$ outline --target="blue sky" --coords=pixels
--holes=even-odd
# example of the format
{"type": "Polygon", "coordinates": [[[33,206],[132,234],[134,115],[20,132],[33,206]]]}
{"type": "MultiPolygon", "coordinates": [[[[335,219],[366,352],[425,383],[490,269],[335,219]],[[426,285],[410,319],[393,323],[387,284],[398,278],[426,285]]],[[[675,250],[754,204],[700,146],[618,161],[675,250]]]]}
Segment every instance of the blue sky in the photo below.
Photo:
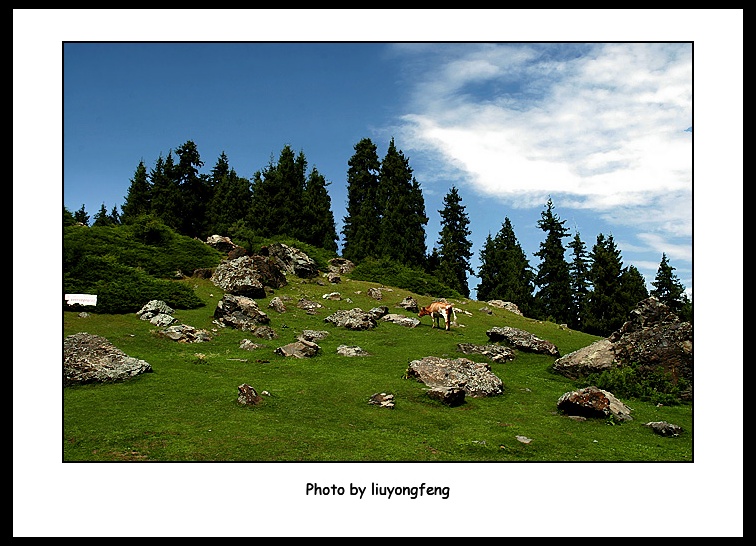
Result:
{"type": "MultiPolygon", "coordinates": [[[[288,143],[330,182],[329,191],[339,232],[346,212],[346,172],[357,141],[372,138],[382,159],[391,138],[406,155],[424,192],[428,222],[426,240],[429,251],[438,240],[443,196],[455,185],[469,214],[474,270],[478,272],[480,251],[487,234],[496,234],[507,216],[533,267],[540,263],[534,255],[546,235],[536,225],[549,197],[572,235],[578,230],[589,251],[600,232],[614,237],[626,265],[636,265],[650,286],[665,252],[682,283],[692,292],[693,104],[693,47],[691,43],[66,43],[63,49],[64,204],[73,212],[83,206],[92,217],[104,203],[108,211],[122,205],[139,160],[152,168],[156,159],[189,140],[195,141],[208,173],[223,151],[239,175],[250,178],[288,143]]],[[[479,279],[471,277],[469,284],[474,291],[479,279]]]]}
{"type": "Polygon", "coordinates": [[[84,204],[89,214],[121,205],[139,160],[151,167],[158,155],[193,139],[208,170],[224,150],[237,173],[247,177],[277,157],[285,143],[302,152],[327,180],[338,227],[345,213],[347,162],[360,138],[372,138],[383,156],[391,136],[408,158],[426,199],[428,249],[437,241],[443,196],[455,184],[470,215],[475,269],[483,240],[509,217],[532,266],[543,234],[536,226],[549,195],[565,225],[591,247],[598,232],[614,235],[625,265],[635,265],[651,283],[663,251],[692,295],[694,253],[696,329],[697,385],[719,384],[724,374],[729,392],[742,392],[742,285],[743,183],[742,168],[743,10],[74,10],[13,10],[13,161],[14,241],[14,278],[14,536],[281,536],[439,535],[494,536],[583,536],[572,512],[543,507],[554,494],[611,474],[611,488],[630,506],[648,506],[650,493],[675,474],[676,501],[659,505],[667,517],[593,518],[590,533],[603,536],[742,536],[742,397],[730,397],[728,419],[721,420],[721,401],[704,393],[696,398],[695,464],[689,465],[434,465],[393,464],[185,465],[60,465],[60,388],[45,393],[47,404],[38,404],[40,378],[56,375],[61,346],[40,342],[39,315],[60,299],[60,250],[50,235],[60,224],[61,202],[74,212],[84,204]],[[451,486],[453,495],[445,504],[308,499],[303,494],[306,483],[414,485],[417,481],[451,486]],[[146,505],[152,515],[123,527],[112,524],[111,514],[146,505]],[[86,506],[92,516],[86,529],[68,517],[67,505],[86,506]],[[418,522],[463,522],[463,529],[429,528],[418,522]],[[65,45],[74,42],[131,42],[123,45],[65,45]],[[224,41],[278,43],[203,44],[224,41]],[[147,45],[150,41],[191,42],[147,45]]]}

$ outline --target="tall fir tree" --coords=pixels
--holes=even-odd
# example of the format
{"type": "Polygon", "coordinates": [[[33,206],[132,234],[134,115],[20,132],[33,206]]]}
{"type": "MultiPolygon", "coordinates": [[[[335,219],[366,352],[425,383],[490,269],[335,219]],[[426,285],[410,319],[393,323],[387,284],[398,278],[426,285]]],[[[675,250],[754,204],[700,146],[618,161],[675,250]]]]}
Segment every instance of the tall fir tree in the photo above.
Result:
{"type": "Polygon", "coordinates": [[[108,213],[104,203],[102,203],[99,211],[95,214],[93,223],[93,227],[103,227],[115,225],[112,219],[108,213]]]}
{"type": "Polygon", "coordinates": [[[165,159],[160,154],[149,174],[152,189],[151,208],[152,214],[165,225],[177,231],[181,228],[179,220],[180,210],[179,205],[181,197],[178,184],[174,177],[174,163],[172,151],[169,151],[165,159]]]}
{"type": "Polygon", "coordinates": [[[456,290],[465,297],[469,297],[470,291],[468,284],[468,273],[475,273],[470,265],[472,243],[469,239],[471,232],[468,228],[470,221],[465,211],[466,207],[461,204],[462,200],[456,187],[452,186],[444,198],[444,208],[440,211],[442,228],[439,233],[440,237],[437,243],[439,248],[438,255],[438,265],[435,270],[440,281],[446,285],[456,290]]]}
{"type": "Polygon", "coordinates": [[[122,224],[121,215],[118,210],[116,205],[114,205],[109,216],[112,223],[112,225],[120,225],[122,224]]]}
{"type": "Polygon", "coordinates": [[[121,223],[128,224],[133,222],[137,217],[151,213],[151,199],[152,189],[149,181],[146,167],[143,160],[140,160],[130,184],[124,203],[121,208],[121,223]]]}
{"type": "Polygon", "coordinates": [[[396,148],[394,139],[392,137],[380,168],[378,190],[378,199],[379,207],[383,212],[381,219],[377,250],[378,256],[413,267],[424,268],[427,251],[425,240],[425,226],[428,221],[425,211],[424,199],[419,184],[415,179],[408,160],[400,150],[396,148]]]}
{"type": "Polygon", "coordinates": [[[380,166],[376,145],[368,138],[363,138],[354,147],[355,152],[348,161],[347,182],[347,203],[346,208],[347,214],[343,219],[342,236],[342,257],[357,263],[370,256],[377,257],[377,241],[380,230],[380,223],[383,212],[379,205],[377,197],[378,181],[380,166]]]}
{"type": "Polygon", "coordinates": [[[541,218],[537,223],[538,227],[546,233],[546,239],[540,245],[540,250],[534,254],[541,259],[534,282],[538,290],[535,295],[539,318],[548,319],[560,323],[565,323],[569,320],[572,301],[569,270],[565,257],[565,249],[562,243],[562,239],[569,236],[569,231],[564,226],[566,220],[560,220],[554,211],[554,206],[550,197],[546,205],[546,210],[541,212],[541,218]]]}
{"type": "Polygon", "coordinates": [[[74,213],[74,217],[76,222],[80,223],[86,226],[89,226],[90,217],[85,210],[85,206],[86,205],[82,204],[81,208],[74,213]]]}
{"type": "Polygon", "coordinates": [[[590,283],[588,279],[590,267],[590,261],[588,258],[587,247],[580,237],[580,233],[576,232],[572,240],[568,245],[572,252],[572,260],[569,265],[571,303],[569,317],[567,323],[569,327],[575,330],[582,331],[587,307],[590,294],[590,283]]]}
{"type": "Polygon", "coordinates": [[[515,303],[525,316],[533,316],[534,308],[533,290],[534,286],[534,273],[525,253],[516,237],[513,227],[509,218],[505,217],[503,224],[496,236],[492,238],[489,232],[480,254],[481,265],[479,271],[480,282],[477,287],[477,299],[483,301],[495,299],[515,303]]]}
{"type": "Polygon", "coordinates": [[[675,313],[679,315],[688,302],[684,287],[677,276],[674,273],[675,268],[670,265],[668,258],[664,252],[656,274],[655,280],[651,283],[654,288],[649,293],[654,296],[662,303],[666,305],[675,313]]]}
{"type": "Polygon", "coordinates": [[[204,238],[207,234],[206,215],[206,207],[211,197],[207,183],[204,177],[200,176],[199,170],[204,164],[201,160],[199,152],[195,143],[189,140],[174,151],[179,159],[174,171],[174,180],[178,185],[180,198],[179,203],[179,215],[178,224],[180,233],[187,236],[204,238]]]}
{"type": "Polygon", "coordinates": [[[622,325],[627,318],[626,304],[623,300],[621,289],[620,279],[623,267],[620,253],[611,234],[607,238],[600,232],[589,256],[591,262],[591,266],[588,278],[592,285],[593,289],[589,299],[585,323],[585,332],[601,336],[608,336],[622,325]]]}
{"type": "Polygon", "coordinates": [[[298,236],[300,229],[299,220],[305,183],[306,160],[302,151],[296,156],[288,143],[282,148],[277,164],[271,160],[266,168],[254,174],[251,186],[251,204],[248,217],[249,226],[259,235],[266,237],[277,235],[298,236]]]}
{"type": "Polygon", "coordinates": [[[327,190],[329,183],[314,167],[308,176],[302,200],[302,216],[299,223],[300,227],[300,233],[298,239],[318,247],[335,253],[338,247],[337,243],[338,237],[336,232],[334,216],[331,207],[331,200],[327,190]]]}
{"type": "Polygon", "coordinates": [[[249,211],[251,196],[249,181],[245,178],[239,176],[234,169],[230,167],[224,151],[219,157],[210,174],[210,184],[212,188],[212,197],[208,206],[208,217],[209,231],[213,234],[229,236],[231,227],[242,221],[246,226],[245,219],[249,211]]]}
{"type": "Polygon", "coordinates": [[[637,305],[641,301],[648,298],[649,294],[644,277],[634,265],[630,265],[623,269],[620,275],[620,288],[621,302],[623,303],[626,318],[629,318],[630,313],[637,305]]]}
{"type": "Polygon", "coordinates": [[[72,212],[64,205],[63,210],[63,227],[71,226],[76,224],[76,220],[72,212]]]}

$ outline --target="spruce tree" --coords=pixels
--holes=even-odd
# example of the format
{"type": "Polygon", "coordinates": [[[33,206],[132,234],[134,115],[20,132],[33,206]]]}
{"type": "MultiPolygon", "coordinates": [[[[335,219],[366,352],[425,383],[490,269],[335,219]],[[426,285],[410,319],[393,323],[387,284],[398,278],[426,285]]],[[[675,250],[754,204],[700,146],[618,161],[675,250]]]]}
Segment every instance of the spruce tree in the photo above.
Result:
{"type": "Polygon", "coordinates": [[[588,274],[590,267],[590,262],[585,244],[580,237],[580,232],[576,232],[572,240],[567,246],[572,249],[572,260],[569,265],[570,279],[570,294],[571,300],[569,319],[566,321],[570,328],[582,331],[585,318],[586,308],[588,304],[588,299],[590,295],[590,283],[588,280],[588,274]]]}
{"type": "Polygon", "coordinates": [[[623,299],[620,281],[622,270],[622,262],[620,253],[615,244],[612,235],[606,237],[599,232],[594,246],[590,254],[591,266],[588,277],[593,287],[589,300],[585,323],[585,332],[601,336],[608,336],[622,325],[628,316],[626,303],[623,299]]]}
{"type": "Polygon", "coordinates": [[[74,217],[76,222],[81,223],[86,226],[90,225],[89,224],[90,216],[86,213],[84,204],[82,204],[81,208],[74,213],[74,217]]]}
{"type": "Polygon", "coordinates": [[[179,207],[178,231],[182,234],[191,237],[202,237],[206,235],[207,228],[206,221],[206,207],[211,197],[206,180],[199,175],[199,170],[204,164],[201,160],[195,143],[189,140],[177,149],[175,153],[179,157],[179,161],[174,170],[174,180],[178,185],[180,198],[179,207]]]}
{"type": "Polygon", "coordinates": [[[318,247],[335,253],[338,247],[336,242],[338,238],[336,231],[334,217],[331,207],[331,200],[327,190],[329,183],[314,167],[308,176],[302,200],[302,216],[300,222],[300,233],[298,239],[318,247]]]}
{"type": "Polygon", "coordinates": [[[251,203],[248,216],[248,223],[255,232],[262,236],[285,235],[295,238],[300,232],[300,217],[305,180],[306,161],[302,151],[296,157],[291,147],[287,143],[282,150],[276,164],[271,160],[266,168],[254,174],[251,186],[251,203]]]}
{"type": "Polygon", "coordinates": [[[679,314],[688,302],[684,287],[677,276],[672,272],[676,269],[671,266],[665,252],[663,254],[656,275],[655,280],[651,283],[654,287],[650,294],[654,296],[662,303],[668,306],[674,313],[679,314]]]}
{"type": "Polygon", "coordinates": [[[93,223],[93,227],[103,227],[112,225],[112,220],[108,214],[104,203],[102,203],[99,211],[95,214],[93,223]]]}
{"type": "Polygon", "coordinates": [[[526,255],[516,237],[510,219],[506,216],[501,228],[493,239],[489,233],[480,254],[481,264],[478,275],[481,280],[477,287],[477,300],[486,301],[495,299],[515,303],[525,316],[531,316],[534,311],[533,286],[534,274],[526,255]]]}
{"type": "Polygon", "coordinates": [[[119,225],[122,223],[121,216],[119,213],[116,205],[114,205],[109,216],[112,225],[119,225]]]}
{"type": "Polygon", "coordinates": [[[122,212],[121,217],[121,222],[127,224],[132,222],[139,216],[151,213],[151,186],[148,178],[148,174],[143,160],[141,160],[136,169],[134,176],[131,180],[124,203],[121,208],[122,212]]]}
{"type": "Polygon", "coordinates": [[[465,210],[465,206],[461,205],[461,198],[456,187],[452,186],[444,198],[444,208],[440,210],[442,230],[439,232],[440,238],[437,243],[439,245],[438,258],[439,263],[436,271],[441,282],[457,291],[465,297],[469,297],[470,293],[467,274],[474,273],[470,265],[471,251],[472,244],[469,239],[471,232],[468,228],[470,222],[465,210]]]}
{"type": "Polygon", "coordinates": [[[641,301],[648,298],[649,294],[644,277],[634,265],[630,265],[622,270],[620,277],[620,286],[621,302],[623,303],[626,317],[629,317],[630,313],[637,305],[641,301]]]}
{"type": "Polygon", "coordinates": [[[535,296],[539,318],[547,319],[560,323],[568,323],[570,316],[570,310],[572,306],[572,299],[569,270],[565,257],[565,249],[562,243],[562,239],[570,235],[564,225],[566,221],[561,219],[555,214],[552,201],[550,197],[546,205],[546,210],[541,212],[541,218],[537,223],[538,227],[546,233],[546,240],[540,244],[540,250],[534,254],[541,259],[535,279],[535,284],[538,289],[535,296]]]}
{"type": "Polygon", "coordinates": [[[72,212],[64,206],[63,209],[63,226],[65,227],[74,225],[77,222],[72,212]]]}
{"type": "Polygon", "coordinates": [[[378,177],[380,166],[376,145],[369,138],[364,138],[354,146],[355,152],[348,161],[347,182],[347,214],[343,219],[342,236],[342,257],[358,263],[367,257],[378,257],[377,242],[380,231],[380,223],[383,212],[380,207],[377,199],[378,177]]]}
{"type": "Polygon", "coordinates": [[[179,217],[180,213],[179,205],[181,197],[178,184],[174,178],[174,162],[171,150],[165,159],[160,155],[150,173],[150,180],[152,189],[151,208],[152,214],[165,225],[177,231],[180,229],[179,217]]]}
{"type": "Polygon", "coordinates": [[[377,252],[380,257],[415,267],[424,268],[427,249],[425,242],[425,226],[428,221],[425,211],[424,199],[419,184],[413,176],[409,161],[401,151],[397,149],[393,137],[380,167],[378,190],[378,199],[379,207],[383,212],[378,240],[377,252]]]}
{"type": "Polygon", "coordinates": [[[212,197],[208,206],[208,223],[210,235],[214,234],[229,236],[231,227],[235,225],[246,225],[244,219],[247,215],[250,207],[251,195],[249,181],[245,178],[239,177],[234,169],[230,167],[224,151],[219,157],[210,174],[210,181],[212,197]]]}

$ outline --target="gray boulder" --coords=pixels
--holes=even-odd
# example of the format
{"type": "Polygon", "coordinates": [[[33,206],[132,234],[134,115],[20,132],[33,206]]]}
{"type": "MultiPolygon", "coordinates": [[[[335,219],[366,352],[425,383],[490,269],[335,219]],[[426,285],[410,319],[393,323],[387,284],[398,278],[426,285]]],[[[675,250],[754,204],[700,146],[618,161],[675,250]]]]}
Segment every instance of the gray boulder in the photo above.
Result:
{"type": "Polygon", "coordinates": [[[448,359],[432,356],[428,356],[421,359],[411,361],[405,375],[408,378],[414,378],[433,388],[440,387],[461,389],[468,395],[472,397],[483,397],[503,394],[503,384],[500,378],[491,372],[489,363],[478,363],[465,358],[448,359]]]}
{"type": "Polygon", "coordinates": [[[611,416],[620,421],[629,421],[633,419],[630,414],[631,410],[611,393],[594,386],[590,386],[579,390],[565,393],[558,399],[557,404],[558,409],[569,415],[587,417],[598,417],[603,418],[611,416]]]}
{"type": "Polygon", "coordinates": [[[376,319],[369,313],[365,312],[359,308],[354,308],[350,310],[339,310],[324,319],[325,322],[329,322],[341,327],[353,330],[365,330],[374,328],[378,325],[376,319]]]}
{"type": "Polygon", "coordinates": [[[507,326],[502,327],[493,327],[486,332],[491,342],[501,342],[508,346],[519,350],[553,356],[560,356],[559,351],[553,343],[539,338],[531,333],[524,330],[507,326]]]}
{"type": "Polygon", "coordinates": [[[64,339],[63,362],[63,387],[80,384],[95,383],[108,383],[126,380],[144,373],[149,373],[153,371],[151,365],[145,361],[128,356],[104,337],[83,332],[68,336],[64,339]]]}
{"type": "Polygon", "coordinates": [[[255,330],[258,325],[264,324],[268,324],[270,320],[266,313],[261,310],[254,299],[243,296],[238,296],[226,293],[217,305],[214,314],[216,321],[223,326],[229,327],[240,330],[251,331],[255,330]]]}
{"type": "Polygon", "coordinates": [[[287,285],[286,276],[279,267],[270,261],[267,257],[255,255],[223,260],[215,269],[210,280],[227,294],[236,295],[259,299],[267,296],[266,287],[272,290],[287,285]]]}

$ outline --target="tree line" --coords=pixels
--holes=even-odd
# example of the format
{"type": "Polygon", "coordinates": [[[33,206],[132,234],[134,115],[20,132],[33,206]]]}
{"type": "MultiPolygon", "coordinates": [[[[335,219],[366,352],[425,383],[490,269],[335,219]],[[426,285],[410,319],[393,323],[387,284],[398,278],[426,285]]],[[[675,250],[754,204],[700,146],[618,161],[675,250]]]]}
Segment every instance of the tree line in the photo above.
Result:
{"type": "MultiPolygon", "coordinates": [[[[92,227],[130,224],[153,217],[182,235],[204,239],[213,234],[227,235],[236,241],[283,235],[335,253],[339,241],[327,188],[330,184],[315,168],[309,169],[305,155],[285,144],[278,157],[248,179],[236,174],[223,151],[209,174],[199,173],[204,164],[194,142],[190,141],[158,157],[149,173],[143,159],[137,166],[120,213],[115,205],[109,214],[104,203],[94,217],[92,227]]],[[[685,320],[692,320],[692,304],[664,253],[650,293],[637,267],[625,265],[611,235],[598,234],[590,251],[577,232],[564,247],[564,241],[571,236],[549,198],[537,224],[546,235],[535,255],[540,261],[534,269],[520,246],[508,216],[495,236],[488,235],[481,251],[477,300],[498,299],[515,303],[525,316],[567,324],[571,328],[604,336],[619,328],[638,302],[652,294],[668,305],[685,320]],[[567,248],[572,252],[568,262],[567,248]]],[[[342,257],[357,263],[370,259],[388,260],[435,275],[443,284],[469,298],[468,274],[476,274],[469,262],[473,255],[468,216],[457,187],[452,186],[444,197],[439,237],[431,252],[427,252],[425,227],[428,222],[422,190],[404,153],[390,140],[386,154],[381,160],[371,139],[365,137],[356,144],[347,169],[347,204],[341,232],[342,257]]],[[[90,219],[83,205],[75,214],[64,207],[64,225],[80,223],[88,226],[90,219]]]]}

